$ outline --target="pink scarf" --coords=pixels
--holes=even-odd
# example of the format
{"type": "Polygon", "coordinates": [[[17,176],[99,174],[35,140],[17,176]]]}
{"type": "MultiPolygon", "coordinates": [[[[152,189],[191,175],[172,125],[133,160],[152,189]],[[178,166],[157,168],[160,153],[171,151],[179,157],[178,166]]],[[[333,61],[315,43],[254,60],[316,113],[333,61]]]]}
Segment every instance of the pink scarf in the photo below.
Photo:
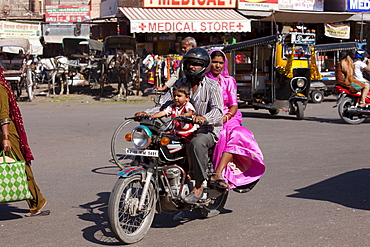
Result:
{"type": "MultiPolygon", "coordinates": [[[[209,54],[212,58],[212,53],[218,51],[216,52],[220,52],[224,59],[224,66],[220,74],[221,75],[225,77],[227,77],[229,76],[228,67],[228,60],[225,53],[218,49],[214,49],[210,51],[209,50],[209,54]]],[[[219,81],[217,77],[215,77],[211,71],[210,69],[205,75],[205,76],[214,80],[219,81]]]]}
{"type": "Polygon", "coordinates": [[[13,92],[11,88],[5,78],[3,72],[3,70],[0,66],[0,84],[4,86],[6,89],[8,93],[9,101],[9,113],[10,117],[15,125],[18,135],[19,135],[21,152],[23,155],[27,164],[31,164],[31,160],[34,160],[32,153],[28,144],[26,133],[24,127],[23,121],[20,110],[17,103],[13,92]]]}

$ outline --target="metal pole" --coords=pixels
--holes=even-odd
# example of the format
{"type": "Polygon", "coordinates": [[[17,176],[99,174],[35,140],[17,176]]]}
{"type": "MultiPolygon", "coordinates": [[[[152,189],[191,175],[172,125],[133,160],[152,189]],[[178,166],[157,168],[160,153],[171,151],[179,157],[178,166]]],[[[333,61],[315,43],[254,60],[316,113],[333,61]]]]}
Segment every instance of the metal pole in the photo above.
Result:
{"type": "Polygon", "coordinates": [[[363,42],[363,20],[364,12],[362,12],[361,19],[361,23],[360,38],[360,42],[363,42]]]}

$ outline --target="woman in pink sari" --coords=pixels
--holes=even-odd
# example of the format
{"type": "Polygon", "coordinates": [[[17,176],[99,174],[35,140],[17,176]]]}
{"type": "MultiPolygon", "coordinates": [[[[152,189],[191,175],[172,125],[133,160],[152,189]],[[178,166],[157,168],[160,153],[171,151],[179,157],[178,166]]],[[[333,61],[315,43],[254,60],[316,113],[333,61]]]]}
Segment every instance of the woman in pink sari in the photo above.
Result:
{"type": "Polygon", "coordinates": [[[236,80],[228,74],[228,63],[226,55],[221,51],[216,49],[210,51],[211,61],[211,69],[206,76],[219,82],[222,89],[224,102],[223,117],[223,128],[220,134],[219,139],[215,147],[213,158],[214,172],[211,178],[211,184],[222,189],[233,189],[239,186],[247,185],[259,179],[265,173],[265,167],[262,153],[256,141],[252,132],[242,125],[242,113],[238,110],[237,91],[236,80]]]}

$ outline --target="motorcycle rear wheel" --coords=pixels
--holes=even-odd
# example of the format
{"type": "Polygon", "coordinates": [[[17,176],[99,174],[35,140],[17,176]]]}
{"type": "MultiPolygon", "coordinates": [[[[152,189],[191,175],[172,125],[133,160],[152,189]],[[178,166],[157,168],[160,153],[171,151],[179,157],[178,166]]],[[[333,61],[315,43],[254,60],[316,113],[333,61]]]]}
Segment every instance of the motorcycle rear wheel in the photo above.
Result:
{"type": "Polygon", "coordinates": [[[348,108],[355,105],[356,104],[355,100],[349,97],[345,97],[338,107],[338,112],[340,116],[346,123],[353,124],[359,124],[363,122],[366,118],[365,117],[352,115],[349,113],[348,112],[348,108]]]}
{"type": "Polygon", "coordinates": [[[208,207],[195,208],[194,211],[200,216],[204,218],[208,218],[216,216],[222,211],[226,202],[228,195],[229,192],[227,190],[226,192],[215,198],[212,198],[212,200],[208,207]]]}
{"type": "Polygon", "coordinates": [[[152,223],[155,213],[156,193],[153,184],[150,185],[143,208],[140,212],[137,208],[141,197],[144,185],[142,181],[141,176],[138,174],[128,178],[119,178],[115,185],[109,198],[108,207],[108,220],[112,231],[116,238],[124,243],[129,244],[135,243],[144,238],[152,223]]]}

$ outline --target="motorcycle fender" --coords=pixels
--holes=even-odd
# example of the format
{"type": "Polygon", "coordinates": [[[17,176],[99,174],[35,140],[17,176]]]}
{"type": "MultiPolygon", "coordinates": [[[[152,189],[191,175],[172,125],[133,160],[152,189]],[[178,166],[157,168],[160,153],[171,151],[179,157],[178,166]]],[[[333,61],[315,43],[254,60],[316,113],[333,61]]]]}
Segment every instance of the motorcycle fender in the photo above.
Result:
{"type": "Polygon", "coordinates": [[[142,179],[145,179],[146,169],[145,169],[141,167],[132,166],[124,169],[116,175],[125,178],[130,177],[137,174],[141,174],[142,175],[142,179]]]}
{"type": "Polygon", "coordinates": [[[308,97],[303,94],[300,93],[296,93],[292,95],[289,100],[290,102],[296,100],[301,100],[303,101],[308,100],[308,97]]]}
{"type": "Polygon", "coordinates": [[[339,97],[338,95],[337,103],[332,107],[334,108],[341,104],[344,99],[345,99],[347,94],[345,93],[340,93],[339,97]]]}

